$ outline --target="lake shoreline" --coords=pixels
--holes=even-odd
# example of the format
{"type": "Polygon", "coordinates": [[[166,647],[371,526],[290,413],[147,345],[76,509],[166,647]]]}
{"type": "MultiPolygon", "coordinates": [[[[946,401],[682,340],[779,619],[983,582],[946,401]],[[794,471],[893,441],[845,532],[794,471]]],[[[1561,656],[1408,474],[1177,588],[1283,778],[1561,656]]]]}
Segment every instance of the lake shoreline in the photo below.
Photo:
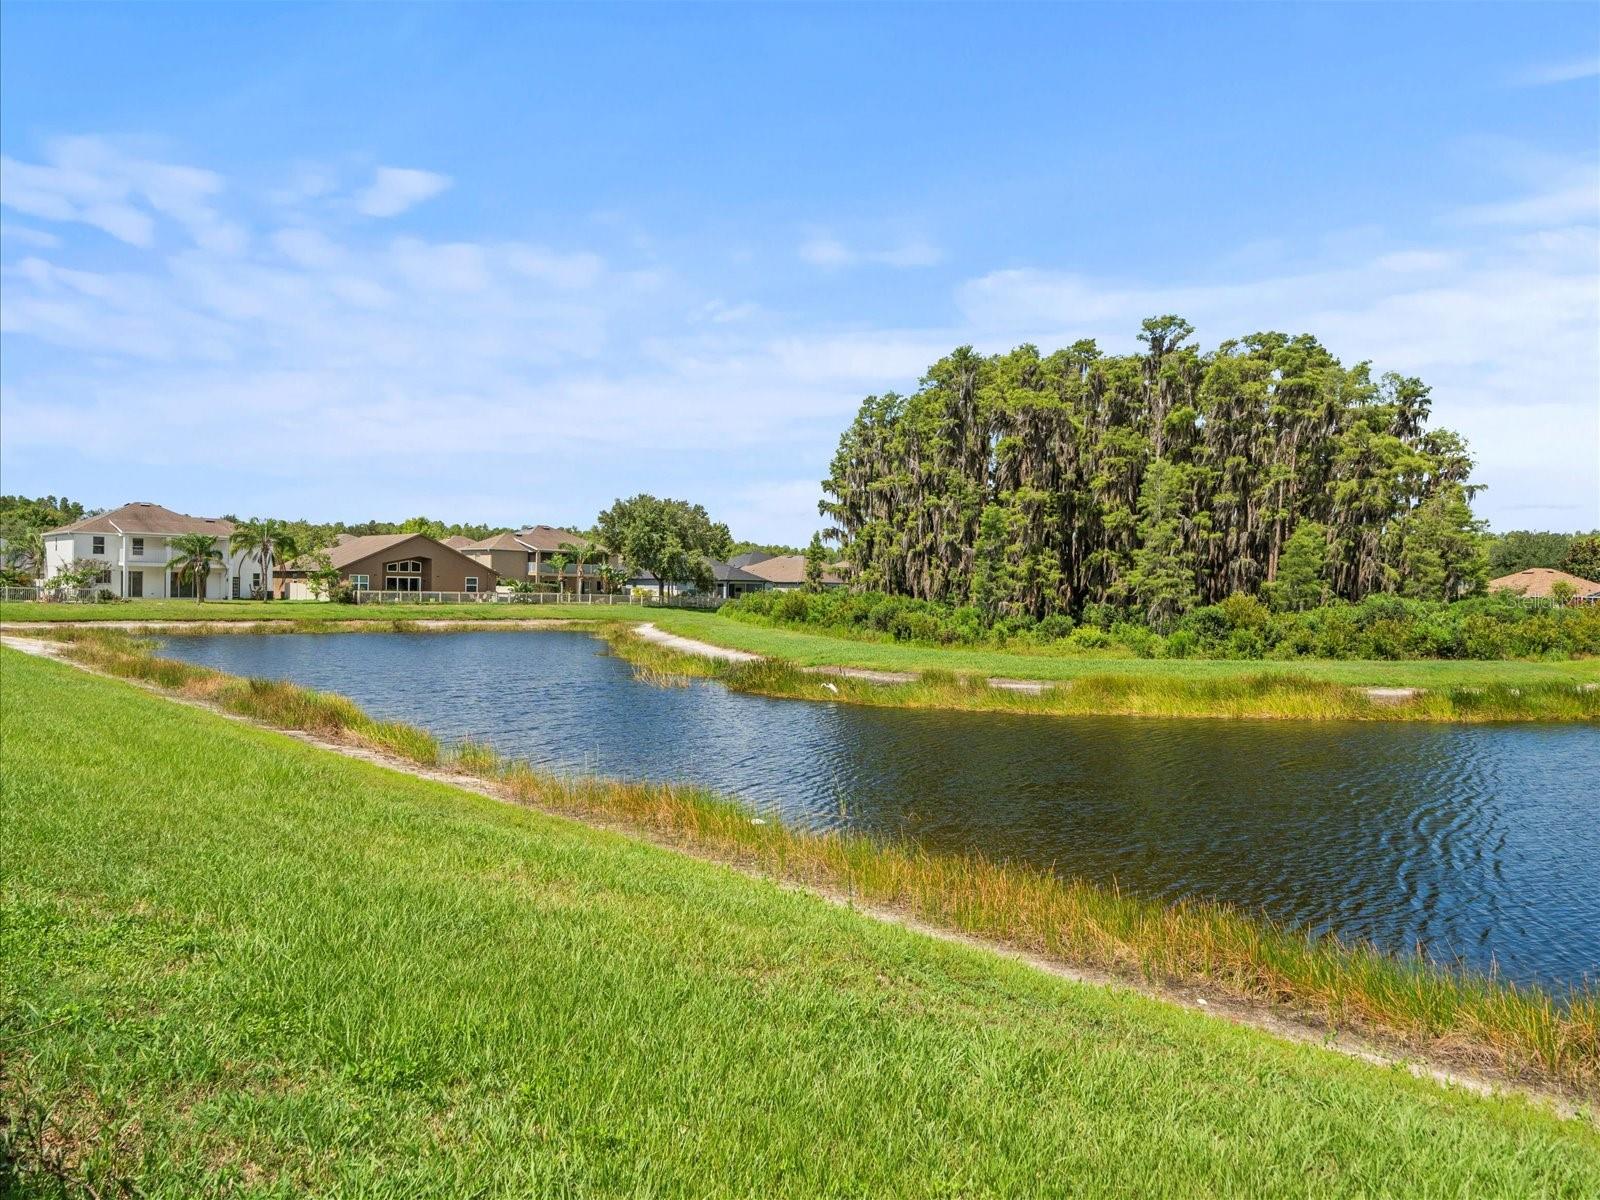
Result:
{"type": "Polygon", "coordinates": [[[617,654],[633,663],[642,679],[662,681],[674,676],[711,678],[735,690],[782,699],[861,704],[878,707],[1026,713],[1032,715],[1189,719],[1411,721],[1458,723],[1497,722],[1600,722],[1600,687],[1591,683],[1466,686],[1447,688],[1359,686],[1309,679],[1269,667],[1235,679],[1198,681],[1156,675],[1136,677],[1105,675],[1053,682],[994,676],[960,675],[947,671],[895,672],[835,665],[799,665],[684,637],[647,623],[598,630],[617,654]]]}
{"type": "Polygon", "coordinates": [[[1508,1087],[1540,1097],[1571,1115],[1600,1096],[1600,997],[1578,993],[1562,1014],[1538,988],[1520,988],[1363,948],[1313,942],[1264,921],[1208,904],[1167,905],[1101,892],[1089,885],[986,862],[879,845],[858,836],[810,834],[750,819],[743,807],[695,788],[586,779],[567,782],[507,760],[485,746],[468,743],[443,751],[433,736],[398,722],[375,722],[348,701],[288,684],[259,684],[158,657],[124,636],[103,633],[48,641],[21,638],[7,630],[3,644],[99,674],[131,681],[164,697],[277,730],[327,749],[651,840],[701,858],[869,909],[874,915],[1023,958],[1044,969],[1125,987],[1297,1040],[1338,1043],[1337,1050],[1476,1087],[1508,1087]],[[1055,905],[1078,921],[1125,926],[1109,942],[1031,922],[1055,905]],[[1436,992],[1423,1025],[1402,995],[1436,992]],[[1430,1025],[1440,1011],[1455,1013],[1442,1028],[1430,1025]]]}
{"type": "Polygon", "coordinates": [[[1313,678],[1292,663],[1249,663],[1249,669],[1212,677],[1152,669],[1130,674],[1108,659],[1102,674],[1091,659],[1077,678],[1045,679],[976,674],[942,669],[904,670],[839,663],[792,662],[781,656],[704,640],[702,614],[653,609],[649,620],[626,606],[593,606],[577,613],[543,617],[445,618],[334,615],[234,618],[0,621],[0,632],[53,636],[49,631],[98,628],[149,634],[238,634],[519,631],[578,628],[605,638],[647,678],[712,677],[734,689],[778,698],[897,707],[1044,715],[1237,719],[1376,720],[1447,722],[1600,722],[1600,682],[1567,680],[1425,686],[1419,683],[1352,684],[1313,678]],[[688,628],[662,628],[659,622],[688,628]]]}

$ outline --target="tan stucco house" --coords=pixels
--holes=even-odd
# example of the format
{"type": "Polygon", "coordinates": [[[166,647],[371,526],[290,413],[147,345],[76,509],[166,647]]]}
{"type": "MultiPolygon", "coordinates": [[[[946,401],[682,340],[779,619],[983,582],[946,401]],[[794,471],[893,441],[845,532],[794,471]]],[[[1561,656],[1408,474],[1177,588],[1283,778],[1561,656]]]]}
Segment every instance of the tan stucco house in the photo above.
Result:
{"type": "MultiPolygon", "coordinates": [[[[472,594],[493,592],[499,577],[490,566],[421,533],[356,536],[346,535],[327,551],[332,566],[339,571],[341,578],[358,591],[413,592],[438,592],[472,594]]],[[[318,568],[312,556],[303,556],[279,568],[280,596],[289,599],[314,599],[309,583],[310,573],[318,568]]]]}
{"type": "MultiPolygon", "coordinates": [[[[464,546],[462,552],[497,573],[502,582],[525,581],[555,584],[557,578],[551,558],[563,554],[570,560],[570,547],[590,548],[590,539],[574,532],[545,525],[534,525],[519,531],[500,534],[464,546]]],[[[584,563],[582,570],[586,590],[597,590],[599,572],[603,563],[598,560],[584,563]]],[[[561,573],[561,590],[578,591],[578,567],[569,560],[561,573]]]]}

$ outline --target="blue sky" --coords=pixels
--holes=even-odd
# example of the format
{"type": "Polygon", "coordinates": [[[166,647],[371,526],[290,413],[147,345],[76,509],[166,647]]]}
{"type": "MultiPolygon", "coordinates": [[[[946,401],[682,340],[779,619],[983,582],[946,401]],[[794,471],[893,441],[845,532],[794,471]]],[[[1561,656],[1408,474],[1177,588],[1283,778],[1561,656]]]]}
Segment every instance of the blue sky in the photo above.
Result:
{"type": "Polygon", "coordinates": [[[1434,387],[1435,422],[1464,432],[1479,458],[1480,510],[1498,528],[1600,526],[1600,9],[1593,5],[1421,6],[431,6],[59,5],[10,2],[0,14],[0,467],[5,492],[64,493],[100,506],[145,498],[197,513],[586,524],[614,497],[644,490],[700,500],[743,537],[803,542],[816,525],[817,481],[862,395],[912,387],[929,362],[966,341],[987,351],[1095,337],[1110,351],[1131,350],[1140,318],[1170,311],[1189,317],[1204,345],[1264,328],[1313,332],[1343,358],[1419,375],[1434,387]]]}

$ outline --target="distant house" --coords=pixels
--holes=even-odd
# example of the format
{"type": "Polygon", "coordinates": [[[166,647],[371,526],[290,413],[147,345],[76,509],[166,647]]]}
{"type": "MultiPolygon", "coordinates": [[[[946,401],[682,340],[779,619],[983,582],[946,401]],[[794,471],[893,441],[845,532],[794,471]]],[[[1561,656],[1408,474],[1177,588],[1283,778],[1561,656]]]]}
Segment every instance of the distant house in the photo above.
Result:
{"type": "MultiPolygon", "coordinates": [[[[590,539],[574,532],[545,525],[535,525],[516,532],[504,533],[470,543],[462,548],[462,552],[494,570],[503,582],[524,581],[556,584],[557,577],[552,558],[559,555],[567,559],[560,576],[561,590],[578,591],[579,569],[571,560],[570,547],[590,548],[590,539]]],[[[603,561],[587,561],[581,568],[587,591],[596,589],[603,561]]]]}
{"type": "Polygon", "coordinates": [[[660,588],[658,578],[650,571],[637,571],[626,581],[630,588],[646,589],[653,593],[662,591],[668,596],[703,594],[725,599],[734,598],[750,592],[764,590],[770,586],[768,582],[744,568],[719,560],[710,560],[713,583],[709,592],[701,593],[697,587],[686,581],[667,581],[664,589],[660,588]]]}
{"type": "MultiPolygon", "coordinates": [[[[806,586],[806,559],[803,554],[776,556],[766,556],[743,565],[741,569],[765,581],[772,590],[795,590],[806,586]]],[[[830,569],[825,569],[821,578],[821,586],[825,588],[835,588],[843,585],[844,580],[830,569]]]]}
{"type": "Polygon", "coordinates": [[[442,539],[442,544],[459,551],[472,544],[473,539],[458,534],[442,539]]]}
{"type": "Polygon", "coordinates": [[[1527,599],[1552,600],[1557,584],[1564,583],[1572,589],[1572,603],[1600,603],[1600,584],[1559,570],[1547,568],[1531,568],[1491,580],[1487,586],[1491,592],[1513,592],[1527,599]]]}
{"type": "MultiPolygon", "coordinates": [[[[358,591],[476,593],[493,592],[499,577],[489,566],[437,540],[421,534],[386,534],[360,536],[344,535],[327,552],[331,565],[339,572],[341,579],[358,591]]],[[[307,554],[279,568],[281,582],[280,595],[288,599],[312,599],[309,577],[318,567],[315,557],[307,554]]]]}
{"type": "Polygon", "coordinates": [[[224,557],[203,582],[205,599],[247,598],[256,592],[271,590],[274,572],[269,565],[264,578],[261,563],[253,556],[231,550],[227,542],[235,527],[227,519],[190,516],[150,502],[134,502],[44,533],[46,581],[80,560],[92,560],[106,564],[95,585],[120,597],[143,598],[195,597],[196,584],[191,576],[180,580],[169,566],[175,555],[169,543],[173,536],[196,533],[213,535],[224,557]]]}

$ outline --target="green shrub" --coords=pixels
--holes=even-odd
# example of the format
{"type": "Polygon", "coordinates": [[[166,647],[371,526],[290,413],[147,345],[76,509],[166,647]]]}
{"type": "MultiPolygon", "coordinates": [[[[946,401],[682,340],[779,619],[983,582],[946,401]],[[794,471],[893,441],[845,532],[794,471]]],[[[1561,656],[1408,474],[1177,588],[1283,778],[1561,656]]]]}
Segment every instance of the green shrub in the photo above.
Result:
{"type": "Polygon", "coordinates": [[[1036,620],[1028,614],[1007,614],[988,621],[978,606],[953,606],[882,593],[837,591],[819,593],[759,592],[727,604],[721,611],[732,619],[808,629],[845,636],[942,646],[957,645],[1002,646],[1015,643],[1074,652],[1125,648],[1130,655],[1288,660],[1300,658],[1393,660],[1539,658],[1600,654],[1600,605],[1561,606],[1528,604],[1513,596],[1479,596],[1447,604],[1381,594],[1354,604],[1338,601],[1299,611],[1272,611],[1257,598],[1241,594],[1187,611],[1166,640],[1149,628],[1136,612],[1101,603],[1085,603],[1077,620],[1064,610],[1036,620]]]}

